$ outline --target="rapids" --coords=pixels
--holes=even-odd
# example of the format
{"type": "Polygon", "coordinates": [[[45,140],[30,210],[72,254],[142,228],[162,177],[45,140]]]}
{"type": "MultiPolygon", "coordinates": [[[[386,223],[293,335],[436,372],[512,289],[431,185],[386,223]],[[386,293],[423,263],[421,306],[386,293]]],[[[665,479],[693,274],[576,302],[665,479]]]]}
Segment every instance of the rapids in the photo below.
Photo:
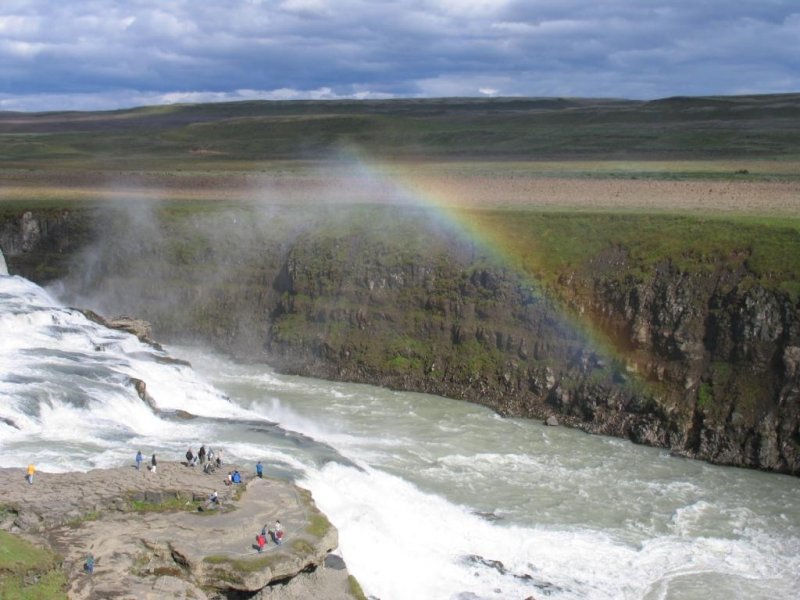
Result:
{"type": "Polygon", "coordinates": [[[340,553],[367,593],[383,600],[548,598],[557,599],[794,599],[800,578],[800,479],[679,459],[660,450],[527,420],[503,419],[482,407],[438,397],[281,375],[262,365],[241,365],[198,348],[172,347],[166,352],[147,346],[131,335],[99,326],[25,279],[0,275],[0,467],[22,467],[34,461],[39,469],[56,471],[79,470],[130,463],[137,450],[178,461],[189,446],[196,450],[201,443],[246,466],[262,459],[268,475],[290,479],[311,490],[317,503],[340,531],[340,553]],[[154,411],[136,395],[132,379],[143,379],[159,411],[154,411]],[[169,356],[189,360],[194,368],[169,361],[169,356]]]}

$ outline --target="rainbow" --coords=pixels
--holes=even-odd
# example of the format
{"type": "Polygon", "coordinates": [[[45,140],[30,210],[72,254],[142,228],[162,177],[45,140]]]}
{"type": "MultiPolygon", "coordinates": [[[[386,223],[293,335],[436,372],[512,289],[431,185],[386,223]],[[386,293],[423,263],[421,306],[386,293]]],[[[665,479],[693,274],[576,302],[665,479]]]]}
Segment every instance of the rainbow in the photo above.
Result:
{"type": "MultiPolygon", "coordinates": [[[[548,301],[560,317],[560,324],[576,336],[585,340],[586,348],[607,359],[614,359],[624,364],[631,364],[608,335],[593,323],[588,316],[570,307],[553,293],[548,293],[548,287],[530,265],[538,264],[536,248],[521,246],[515,241],[522,238],[509,229],[508,214],[505,209],[482,206],[464,201],[459,196],[459,185],[449,185],[435,176],[420,175],[401,164],[375,161],[352,149],[346,154],[348,167],[370,185],[387,191],[384,203],[425,209],[439,225],[455,233],[458,238],[473,246],[477,260],[497,264],[512,271],[535,293],[547,295],[548,301]]],[[[529,206],[518,210],[530,211],[529,206]]]]}

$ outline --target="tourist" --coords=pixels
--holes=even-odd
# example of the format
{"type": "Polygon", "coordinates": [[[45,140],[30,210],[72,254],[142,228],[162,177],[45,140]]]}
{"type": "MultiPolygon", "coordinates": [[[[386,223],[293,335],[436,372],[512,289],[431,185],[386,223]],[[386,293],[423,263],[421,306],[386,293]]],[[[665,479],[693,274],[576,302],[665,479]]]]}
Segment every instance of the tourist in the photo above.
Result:
{"type": "Polygon", "coordinates": [[[155,474],[157,469],[157,461],[155,452],[152,456],[151,461],[151,472],[155,474]]]}
{"type": "Polygon", "coordinates": [[[276,520],[275,526],[275,530],[270,532],[273,542],[278,545],[282,543],[284,536],[284,532],[281,524],[279,520],[276,520]]]}
{"type": "Polygon", "coordinates": [[[207,454],[207,459],[209,463],[213,462],[214,458],[214,453],[212,449],[210,447],[207,454]]]}
{"type": "Polygon", "coordinates": [[[32,484],[35,471],[36,471],[35,467],[33,464],[29,464],[27,470],[26,478],[29,484],[32,484]]]}
{"type": "Polygon", "coordinates": [[[203,463],[204,465],[206,455],[206,451],[204,443],[200,449],[198,453],[198,458],[202,465],[203,463]]]}
{"type": "Polygon", "coordinates": [[[138,451],[135,458],[137,471],[140,471],[141,464],[143,460],[143,456],[141,452],[142,451],[138,451]]]}
{"type": "Polygon", "coordinates": [[[206,508],[211,507],[215,508],[219,507],[219,499],[217,491],[214,491],[209,497],[206,504],[206,508]]]}
{"type": "Polygon", "coordinates": [[[94,567],[94,563],[95,561],[93,555],[90,554],[87,558],[85,562],[83,567],[85,572],[90,575],[93,573],[94,567]]]}
{"type": "Polygon", "coordinates": [[[191,448],[189,448],[186,453],[187,466],[193,467],[195,464],[195,456],[194,456],[191,448]]]}
{"type": "Polygon", "coordinates": [[[262,477],[263,479],[263,466],[261,462],[262,461],[258,461],[256,468],[257,477],[261,479],[262,477]]]}
{"type": "Polygon", "coordinates": [[[224,482],[226,486],[230,486],[232,483],[232,472],[229,472],[224,482]]]}
{"type": "Polygon", "coordinates": [[[266,539],[264,535],[260,533],[256,536],[257,544],[257,548],[259,553],[261,553],[266,543],[266,539]]]}
{"type": "Polygon", "coordinates": [[[231,476],[231,480],[233,484],[239,484],[242,482],[241,475],[238,471],[239,470],[234,470],[231,476]]]}

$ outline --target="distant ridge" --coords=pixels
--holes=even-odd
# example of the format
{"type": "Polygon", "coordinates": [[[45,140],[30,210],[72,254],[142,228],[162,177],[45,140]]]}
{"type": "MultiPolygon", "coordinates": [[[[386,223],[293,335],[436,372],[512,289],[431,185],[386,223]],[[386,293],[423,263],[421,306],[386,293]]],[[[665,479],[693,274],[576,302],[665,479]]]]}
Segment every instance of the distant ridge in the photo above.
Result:
{"type": "Polygon", "coordinates": [[[329,158],[345,148],[354,148],[376,158],[394,159],[421,158],[514,160],[579,159],[603,160],[616,156],[637,159],[795,158],[800,155],[800,93],[788,94],[696,97],[678,96],[647,101],[605,98],[509,98],[413,98],[378,100],[267,100],[198,104],[177,104],[95,112],[0,113],[0,134],[6,136],[1,159],[19,164],[29,161],[79,160],[87,164],[123,161],[129,169],[139,161],[157,159],[165,169],[174,161],[185,161],[193,151],[195,162],[214,156],[217,161],[261,161],[329,158]]]}

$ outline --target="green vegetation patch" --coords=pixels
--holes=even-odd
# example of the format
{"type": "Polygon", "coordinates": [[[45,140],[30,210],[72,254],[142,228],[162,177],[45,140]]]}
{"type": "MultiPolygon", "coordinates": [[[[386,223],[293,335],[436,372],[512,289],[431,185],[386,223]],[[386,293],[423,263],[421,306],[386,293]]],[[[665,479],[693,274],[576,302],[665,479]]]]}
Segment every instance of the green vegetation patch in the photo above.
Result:
{"type": "Polygon", "coordinates": [[[215,565],[220,565],[224,564],[229,565],[232,570],[238,572],[248,573],[261,571],[269,568],[273,568],[278,565],[290,559],[281,552],[274,551],[255,556],[252,558],[234,558],[226,556],[215,555],[209,556],[204,558],[204,562],[215,565]]]}
{"type": "Polygon", "coordinates": [[[0,530],[0,597],[4,600],[55,600],[66,599],[67,578],[60,565],[61,561],[57,555],[48,550],[40,548],[19,537],[0,530]]]}
{"type": "Polygon", "coordinates": [[[713,390],[711,384],[704,382],[699,386],[697,394],[697,404],[699,408],[704,409],[710,406],[713,401],[713,390]]]}
{"type": "Polygon", "coordinates": [[[90,511],[86,513],[67,522],[67,525],[71,527],[77,527],[83,523],[98,520],[103,514],[99,511],[90,511]]]}
{"type": "Polygon", "coordinates": [[[491,239],[521,268],[553,286],[562,274],[569,271],[588,272],[605,271],[607,275],[621,279],[631,275],[640,279],[649,278],[656,263],[668,261],[680,270],[692,273],[710,272],[721,266],[733,268],[743,266],[753,275],[754,281],[767,289],[778,290],[798,296],[800,277],[800,219],[773,219],[741,216],[726,218],[655,214],[584,213],[576,211],[554,212],[464,210],[475,230],[491,233],[491,239]],[[599,258],[612,254],[617,258],[603,262],[599,258]]]}
{"type": "MultiPolygon", "coordinates": [[[[178,106],[168,110],[158,107],[95,113],[53,113],[44,121],[29,119],[22,123],[15,114],[0,115],[0,159],[10,168],[34,167],[48,169],[82,166],[105,170],[134,168],[176,172],[229,169],[276,169],[256,163],[312,160],[353,153],[382,158],[467,160],[478,157],[496,160],[584,161],[577,171],[594,176],[598,171],[610,176],[665,176],[658,166],[643,164],[648,160],[737,160],[731,167],[700,169],[703,177],[722,172],[724,177],[757,177],[772,170],[758,166],[758,159],[792,160],[800,155],[800,98],[795,94],[682,98],[646,102],[621,100],[500,98],[472,99],[468,98],[335,101],[248,102],[178,106]],[[633,164],[609,171],[587,163],[614,160],[633,164]],[[85,127],[90,114],[92,127],[85,127]]],[[[676,166],[669,173],[694,175],[698,168],[676,166]]]]}
{"type": "Polygon", "coordinates": [[[204,504],[202,501],[198,501],[182,496],[170,496],[159,502],[153,502],[146,500],[130,499],[130,509],[134,512],[160,512],[183,511],[197,512],[198,507],[204,504]]]}
{"type": "Polygon", "coordinates": [[[327,534],[331,527],[331,523],[325,515],[318,512],[310,514],[305,531],[309,534],[314,536],[320,538],[327,534]]]}
{"type": "Polygon", "coordinates": [[[353,575],[348,575],[348,584],[349,590],[352,596],[357,600],[368,600],[359,582],[353,575]]]}

